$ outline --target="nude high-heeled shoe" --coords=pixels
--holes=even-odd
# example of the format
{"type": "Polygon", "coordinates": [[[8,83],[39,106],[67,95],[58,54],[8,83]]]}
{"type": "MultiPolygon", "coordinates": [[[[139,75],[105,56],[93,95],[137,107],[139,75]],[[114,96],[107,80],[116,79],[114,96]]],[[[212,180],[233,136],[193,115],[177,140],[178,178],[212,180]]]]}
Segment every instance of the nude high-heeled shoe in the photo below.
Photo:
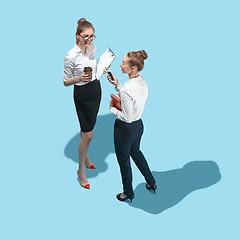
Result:
{"type": "Polygon", "coordinates": [[[78,180],[81,186],[86,189],[90,189],[90,184],[89,183],[83,184],[80,182],[80,178],[79,169],[77,172],[78,178],[78,180]]]}

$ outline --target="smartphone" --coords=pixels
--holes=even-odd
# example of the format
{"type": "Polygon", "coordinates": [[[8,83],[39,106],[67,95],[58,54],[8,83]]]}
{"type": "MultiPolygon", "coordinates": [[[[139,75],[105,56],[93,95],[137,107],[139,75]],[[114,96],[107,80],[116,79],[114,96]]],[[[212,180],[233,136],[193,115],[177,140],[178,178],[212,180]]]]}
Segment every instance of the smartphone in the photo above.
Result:
{"type": "Polygon", "coordinates": [[[111,82],[115,82],[115,81],[112,74],[109,70],[107,70],[107,74],[110,76],[111,80],[111,82]]]}

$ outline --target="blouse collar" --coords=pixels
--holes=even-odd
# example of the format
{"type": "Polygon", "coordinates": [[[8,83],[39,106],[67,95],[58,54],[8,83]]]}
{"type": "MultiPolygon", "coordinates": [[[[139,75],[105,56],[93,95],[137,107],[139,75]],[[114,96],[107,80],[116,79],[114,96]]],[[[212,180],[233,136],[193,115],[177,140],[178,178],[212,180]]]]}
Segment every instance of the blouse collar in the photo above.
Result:
{"type": "MultiPolygon", "coordinates": [[[[87,47],[86,51],[86,55],[89,55],[94,49],[94,44],[92,43],[87,47]]],[[[76,42],[75,47],[77,53],[81,53],[81,51],[84,55],[85,54],[83,50],[77,45],[77,44],[76,42]]]]}

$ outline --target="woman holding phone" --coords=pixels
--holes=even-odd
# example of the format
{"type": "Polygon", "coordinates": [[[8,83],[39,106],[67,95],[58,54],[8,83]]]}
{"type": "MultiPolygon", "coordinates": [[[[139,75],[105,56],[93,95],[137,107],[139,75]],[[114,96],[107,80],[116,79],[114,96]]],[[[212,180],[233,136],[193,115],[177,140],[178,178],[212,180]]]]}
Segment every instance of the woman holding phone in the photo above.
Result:
{"type": "Polygon", "coordinates": [[[110,110],[117,118],[114,125],[114,140],[115,150],[122,178],[123,189],[123,193],[120,193],[116,196],[119,201],[131,200],[134,198],[134,194],[132,184],[132,174],[130,162],[130,155],[146,181],[146,188],[155,192],[157,188],[155,180],[150,170],[147,162],[143,154],[140,150],[140,143],[143,132],[143,123],[141,119],[148,93],[148,87],[145,78],[138,73],[144,68],[144,60],[148,58],[148,56],[145,50],[135,52],[133,51],[125,55],[121,64],[122,73],[127,73],[130,79],[122,86],[116,77],[112,74],[113,80],[110,75],[107,76],[109,82],[113,84],[118,92],[121,99],[121,105],[122,111],[121,111],[114,107],[113,100],[110,100],[110,110]]]}
{"type": "Polygon", "coordinates": [[[94,32],[95,32],[93,25],[84,18],[82,18],[77,22],[78,24],[76,34],[76,44],[67,54],[64,61],[64,70],[63,81],[65,86],[69,86],[74,84],[74,102],[81,130],[81,140],[78,147],[79,159],[79,168],[77,172],[79,181],[82,187],[89,189],[90,185],[85,174],[85,166],[91,169],[95,169],[95,167],[90,160],[88,154],[88,148],[93,136],[93,129],[96,122],[97,112],[98,114],[101,98],[101,89],[100,82],[96,78],[97,63],[95,58],[96,46],[92,42],[95,38],[94,32]],[[88,72],[84,71],[84,69],[88,69],[88,72]]]}

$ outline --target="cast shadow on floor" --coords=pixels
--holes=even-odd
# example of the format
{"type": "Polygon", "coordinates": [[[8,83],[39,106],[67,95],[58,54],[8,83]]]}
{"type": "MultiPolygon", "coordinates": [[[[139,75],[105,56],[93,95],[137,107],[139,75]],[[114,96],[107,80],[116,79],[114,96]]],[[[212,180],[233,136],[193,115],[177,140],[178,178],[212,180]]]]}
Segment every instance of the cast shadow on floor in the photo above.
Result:
{"type": "MultiPolygon", "coordinates": [[[[116,117],[112,114],[105,115],[101,115],[97,117],[97,121],[95,127],[93,131],[93,138],[90,145],[89,150],[89,157],[96,167],[96,170],[86,170],[86,177],[89,178],[96,177],[98,174],[106,171],[108,167],[105,161],[110,153],[114,153],[113,133],[114,123],[116,117]]],[[[80,132],[79,132],[68,142],[64,150],[65,156],[78,164],[78,146],[81,139],[80,132]]],[[[77,167],[76,170],[77,172],[77,167]]]]}
{"type": "Polygon", "coordinates": [[[138,208],[149,213],[154,214],[158,214],[172,207],[177,204],[181,201],[189,194],[193,191],[209,187],[214,184],[221,180],[221,176],[218,165],[212,161],[193,161],[186,164],[183,168],[179,169],[172,170],[164,172],[158,172],[154,171],[152,172],[154,176],[157,183],[157,190],[155,194],[151,191],[146,190],[145,183],[139,184],[134,190],[135,197],[132,203],[128,203],[130,207],[138,208]]]}
{"type": "MultiPolygon", "coordinates": [[[[152,214],[158,214],[172,207],[177,204],[193,191],[209,187],[221,180],[221,176],[218,165],[212,161],[193,161],[188,163],[182,169],[176,169],[164,172],[160,172],[154,171],[152,172],[157,182],[158,189],[155,194],[145,188],[145,183],[139,184],[134,190],[135,197],[132,203],[128,203],[130,207],[138,208],[152,214]]],[[[111,114],[98,116],[97,122],[95,128],[94,127],[93,139],[90,145],[89,152],[89,157],[96,167],[96,170],[87,170],[86,173],[87,178],[92,178],[97,176],[98,174],[106,171],[108,167],[107,163],[105,161],[110,153],[114,153],[113,134],[113,130],[115,117],[113,114],[111,114]]],[[[81,138],[78,132],[67,144],[64,150],[65,156],[78,164],[78,145],[81,138]]]]}

